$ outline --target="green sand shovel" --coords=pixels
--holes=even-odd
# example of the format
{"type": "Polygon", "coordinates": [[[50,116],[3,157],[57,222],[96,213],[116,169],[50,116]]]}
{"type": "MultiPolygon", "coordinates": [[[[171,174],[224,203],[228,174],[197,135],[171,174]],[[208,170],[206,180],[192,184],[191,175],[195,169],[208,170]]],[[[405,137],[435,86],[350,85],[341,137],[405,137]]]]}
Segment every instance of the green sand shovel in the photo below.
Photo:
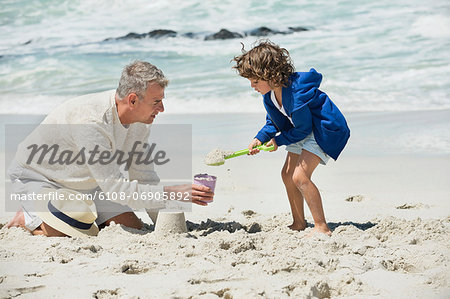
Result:
{"type": "MultiPolygon", "coordinates": [[[[219,166],[224,164],[226,159],[228,159],[240,156],[245,155],[249,153],[249,149],[248,148],[246,149],[240,150],[233,153],[229,155],[225,156],[224,155],[224,160],[216,163],[207,164],[207,165],[214,166],[219,166]]],[[[270,151],[274,149],[274,145],[268,146],[267,147],[265,142],[264,144],[254,147],[260,150],[266,151],[270,151]]]]}

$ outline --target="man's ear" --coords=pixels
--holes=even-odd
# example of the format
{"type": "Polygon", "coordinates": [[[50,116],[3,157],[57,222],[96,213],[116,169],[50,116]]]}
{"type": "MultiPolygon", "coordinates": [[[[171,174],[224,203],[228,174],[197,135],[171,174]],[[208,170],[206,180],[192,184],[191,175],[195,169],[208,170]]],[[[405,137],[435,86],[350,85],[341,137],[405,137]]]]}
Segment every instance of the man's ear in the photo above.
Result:
{"type": "Polygon", "coordinates": [[[137,95],[134,93],[130,93],[127,97],[127,102],[130,107],[134,108],[137,103],[138,99],[139,100],[137,95]]]}

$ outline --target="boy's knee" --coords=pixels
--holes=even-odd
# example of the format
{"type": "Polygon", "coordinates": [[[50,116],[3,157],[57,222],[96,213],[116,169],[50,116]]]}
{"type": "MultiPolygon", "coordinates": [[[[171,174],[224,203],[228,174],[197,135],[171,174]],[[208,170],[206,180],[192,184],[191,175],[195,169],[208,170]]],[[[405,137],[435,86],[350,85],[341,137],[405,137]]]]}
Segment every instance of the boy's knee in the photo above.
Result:
{"type": "Polygon", "coordinates": [[[293,180],[296,186],[302,191],[308,188],[308,187],[311,182],[309,178],[304,173],[300,172],[296,172],[293,176],[293,180]]]}
{"type": "Polygon", "coordinates": [[[285,185],[289,184],[293,184],[294,183],[293,178],[293,173],[288,171],[286,170],[288,169],[283,168],[281,172],[281,176],[283,181],[285,185]]]}

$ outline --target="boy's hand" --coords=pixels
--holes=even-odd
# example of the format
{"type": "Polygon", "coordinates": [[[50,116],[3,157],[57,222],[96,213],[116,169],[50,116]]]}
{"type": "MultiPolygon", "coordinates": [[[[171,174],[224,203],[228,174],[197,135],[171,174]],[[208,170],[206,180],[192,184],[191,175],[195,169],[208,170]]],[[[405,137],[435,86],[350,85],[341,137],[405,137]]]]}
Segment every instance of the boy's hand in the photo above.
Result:
{"type": "Polygon", "coordinates": [[[278,146],[275,141],[273,137],[266,145],[266,146],[270,146],[273,145],[274,147],[274,149],[269,152],[273,152],[277,150],[278,148],[278,146]]]}
{"type": "Polygon", "coordinates": [[[258,153],[259,153],[260,150],[256,148],[253,148],[262,144],[259,140],[255,138],[256,139],[253,139],[251,143],[250,143],[248,147],[249,151],[249,155],[254,155],[258,153]]]}

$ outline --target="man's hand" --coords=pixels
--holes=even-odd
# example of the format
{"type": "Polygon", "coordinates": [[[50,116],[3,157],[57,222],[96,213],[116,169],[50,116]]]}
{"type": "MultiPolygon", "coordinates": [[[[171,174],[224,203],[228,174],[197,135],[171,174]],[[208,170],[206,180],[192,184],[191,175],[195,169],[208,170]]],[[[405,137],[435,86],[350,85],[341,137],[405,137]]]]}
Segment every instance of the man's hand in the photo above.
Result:
{"type": "Polygon", "coordinates": [[[184,194],[187,192],[189,193],[189,201],[199,205],[206,206],[213,201],[214,194],[209,187],[193,184],[192,185],[188,184],[183,185],[169,186],[164,187],[164,192],[173,192],[177,193],[180,192],[184,194]]]}
{"type": "Polygon", "coordinates": [[[213,201],[214,194],[209,187],[193,184],[192,185],[192,202],[201,205],[205,206],[213,201]]]}
{"type": "Polygon", "coordinates": [[[248,147],[249,151],[249,155],[254,155],[260,152],[260,150],[256,148],[253,148],[262,144],[258,139],[254,138],[251,143],[250,143],[248,147]]]}

